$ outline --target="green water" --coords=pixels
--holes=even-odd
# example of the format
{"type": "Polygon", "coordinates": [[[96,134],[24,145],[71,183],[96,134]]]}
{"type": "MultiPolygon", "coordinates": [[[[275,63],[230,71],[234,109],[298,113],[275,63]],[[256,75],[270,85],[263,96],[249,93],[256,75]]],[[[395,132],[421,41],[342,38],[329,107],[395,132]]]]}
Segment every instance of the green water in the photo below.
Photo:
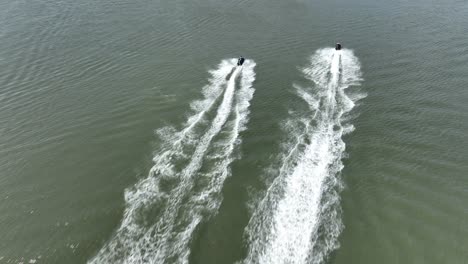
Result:
{"type": "Polygon", "coordinates": [[[468,263],[468,26],[468,3],[464,1],[371,1],[367,0],[299,1],[104,1],[2,1],[0,7],[0,263],[179,263],[273,263],[468,263]],[[350,67],[357,67],[356,80],[342,95],[322,95],[320,91],[334,86],[319,84],[306,70],[329,69],[328,61],[323,67],[317,62],[333,53],[332,49],[319,59],[316,52],[333,45],[340,40],[346,49],[342,59],[356,58],[357,64],[341,64],[345,76],[350,67]],[[223,101],[231,82],[224,77],[236,63],[230,59],[242,55],[249,59],[239,73],[232,72],[232,100],[223,101]],[[176,140],[206,105],[194,102],[207,99],[213,104],[178,146],[176,140]],[[301,181],[294,181],[309,148],[313,154],[311,166],[301,172],[301,181]],[[307,182],[318,178],[321,161],[328,163],[323,184],[307,182]],[[355,104],[347,113],[340,103],[349,96],[355,104]],[[338,137],[313,144],[315,138],[338,132],[338,137]],[[321,100],[315,109],[308,104],[307,95],[321,100]],[[302,192],[288,192],[288,183],[297,184],[302,192]],[[305,201],[289,204],[281,214],[282,201],[305,201]],[[318,128],[332,124],[331,131],[318,128]],[[160,156],[171,150],[170,159],[160,156]],[[325,214],[313,214],[315,207],[325,214]],[[304,195],[294,200],[295,193],[304,195]]]}

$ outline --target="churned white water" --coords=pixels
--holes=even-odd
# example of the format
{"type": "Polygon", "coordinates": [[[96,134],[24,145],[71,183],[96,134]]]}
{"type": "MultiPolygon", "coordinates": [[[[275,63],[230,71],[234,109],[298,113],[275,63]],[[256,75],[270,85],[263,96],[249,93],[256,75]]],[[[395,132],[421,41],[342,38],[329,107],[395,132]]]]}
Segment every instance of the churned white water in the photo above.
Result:
{"type": "Polygon", "coordinates": [[[212,71],[209,84],[203,88],[204,98],[191,104],[193,112],[182,129],[167,127],[157,131],[164,143],[161,149],[157,150],[153,159],[155,164],[147,177],[125,192],[126,206],[122,222],[115,234],[89,263],[187,263],[190,252],[190,241],[198,225],[206,215],[215,213],[221,202],[220,194],[224,181],[230,174],[229,164],[235,159],[236,146],[240,143],[239,133],[246,129],[250,104],[254,91],[252,84],[255,79],[254,62],[247,59],[243,66],[236,66],[236,59],[222,61],[216,70],[212,71]]]}
{"type": "Polygon", "coordinates": [[[307,104],[307,110],[300,116],[286,122],[285,129],[289,135],[282,157],[282,164],[275,179],[253,213],[245,232],[249,243],[248,254],[243,263],[322,263],[329,253],[339,246],[337,240],[343,226],[340,216],[339,197],[340,182],[339,173],[343,166],[341,160],[345,150],[345,145],[342,139],[344,132],[352,130],[349,124],[344,124],[342,117],[354,107],[355,101],[362,96],[351,97],[345,93],[345,89],[352,85],[358,85],[361,77],[359,62],[350,50],[337,51],[328,48],[319,50],[312,56],[309,66],[303,69],[306,78],[313,82],[313,87],[305,88],[295,85],[298,95],[307,104]]]}

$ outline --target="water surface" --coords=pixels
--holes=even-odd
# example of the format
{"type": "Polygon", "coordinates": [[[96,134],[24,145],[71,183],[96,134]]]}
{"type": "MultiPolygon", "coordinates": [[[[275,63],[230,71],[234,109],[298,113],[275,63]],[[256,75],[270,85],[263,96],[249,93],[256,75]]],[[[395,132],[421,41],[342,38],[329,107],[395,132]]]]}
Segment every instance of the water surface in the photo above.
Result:
{"type": "MultiPolygon", "coordinates": [[[[466,263],[468,238],[468,136],[468,89],[467,3],[463,1],[370,1],[366,0],[300,1],[111,1],[15,1],[0,2],[0,258],[0,262],[73,263],[93,262],[109,248],[114,263],[154,259],[171,263],[181,260],[197,263],[261,262],[253,249],[262,238],[253,238],[248,234],[261,202],[268,194],[269,187],[281,176],[312,191],[304,199],[333,200],[334,222],[318,221],[303,214],[304,234],[313,234],[304,243],[319,245],[308,250],[298,247],[305,257],[295,262],[342,263],[466,263]],[[340,169],[328,174],[327,179],[336,181],[335,189],[314,188],[316,169],[297,178],[292,177],[296,163],[286,163],[283,158],[291,151],[297,136],[305,135],[296,157],[301,157],[326,119],[321,115],[314,116],[306,98],[319,96],[320,84],[303,70],[313,68],[315,55],[332,46],[338,40],[359,63],[360,81],[344,92],[355,104],[339,122],[344,129],[336,141],[344,144],[339,159],[333,161],[340,169]],[[190,189],[181,188],[179,178],[166,181],[168,190],[178,188],[180,195],[157,191],[139,193],[139,186],[153,176],[162,155],[173,138],[186,128],[204,105],[195,103],[211,98],[215,101],[180,154],[173,159],[176,175],[190,175],[190,189]],[[135,233],[124,231],[133,193],[146,199],[132,224],[145,228],[135,233]],[[158,224],[171,234],[155,241],[150,227],[158,224]],[[250,60],[241,72],[231,72],[239,54],[250,60]],[[121,233],[136,244],[125,243],[117,249],[109,247],[121,233]],[[181,209],[175,215],[164,203],[166,198],[181,209]],[[327,233],[327,223],[340,223],[337,233],[327,233]],[[216,74],[231,73],[236,78],[216,78],[216,74]],[[277,171],[284,163],[289,170],[282,174],[277,171]],[[333,241],[328,251],[322,246],[324,241],[333,241]],[[134,252],[132,259],[121,252],[134,252]],[[179,243],[182,251],[172,251],[179,243]],[[209,195],[195,199],[207,190],[209,195]]],[[[262,230],[270,244],[259,243],[266,253],[275,253],[269,245],[288,251],[291,233],[286,232],[283,240],[277,240],[266,224],[262,230]]],[[[293,215],[275,209],[270,220],[280,224],[293,215]]],[[[320,154],[318,146],[310,150],[320,154]]],[[[289,188],[285,179],[281,188],[289,188]]]]}

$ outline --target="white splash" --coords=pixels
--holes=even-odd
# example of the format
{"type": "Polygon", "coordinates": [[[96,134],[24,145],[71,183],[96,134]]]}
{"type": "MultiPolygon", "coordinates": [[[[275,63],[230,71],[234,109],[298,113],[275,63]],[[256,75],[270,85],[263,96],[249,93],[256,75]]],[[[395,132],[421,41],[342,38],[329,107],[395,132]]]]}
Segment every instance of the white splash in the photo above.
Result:
{"type": "Polygon", "coordinates": [[[189,243],[198,225],[206,215],[216,213],[221,201],[220,192],[225,180],[230,174],[229,164],[234,160],[235,147],[240,142],[239,133],[244,130],[248,117],[248,106],[254,92],[252,85],[255,78],[254,68],[256,63],[247,59],[242,67],[235,66],[236,59],[223,60],[217,70],[211,72],[210,85],[203,88],[204,99],[191,104],[194,114],[189,117],[183,129],[178,131],[170,127],[159,130],[158,133],[164,141],[162,149],[157,151],[153,159],[155,164],[151,170],[150,175],[125,192],[126,207],[122,223],[114,236],[89,263],[187,263],[190,252],[189,243]],[[206,162],[212,159],[207,154],[211,150],[221,162],[206,162]],[[207,167],[204,174],[200,172],[203,166],[207,167]],[[221,136],[225,133],[230,134],[227,139],[221,136]],[[236,83],[239,78],[240,82],[238,89],[236,83]],[[210,119],[210,114],[215,116],[210,119]]]}
{"type": "Polygon", "coordinates": [[[342,139],[343,131],[342,116],[354,107],[354,102],[343,92],[348,86],[358,84],[360,80],[360,67],[357,59],[350,50],[335,51],[334,49],[320,49],[311,57],[311,65],[303,70],[305,77],[314,82],[315,86],[307,89],[296,86],[298,95],[306,102],[308,109],[301,117],[286,123],[293,139],[283,154],[282,164],[278,171],[278,175],[270,186],[265,196],[254,212],[246,229],[246,234],[249,244],[249,252],[243,263],[322,263],[329,253],[339,246],[337,239],[343,227],[339,214],[339,201],[338,190],[341,184],[338,175],[343,166],[341,160],[346,147],[342,139]]]}

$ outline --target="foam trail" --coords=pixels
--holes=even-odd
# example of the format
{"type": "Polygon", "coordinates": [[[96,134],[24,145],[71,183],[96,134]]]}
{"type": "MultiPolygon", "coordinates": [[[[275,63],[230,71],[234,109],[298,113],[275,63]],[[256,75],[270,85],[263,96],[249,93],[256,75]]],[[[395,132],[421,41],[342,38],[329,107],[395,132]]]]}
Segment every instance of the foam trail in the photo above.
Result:
{"type": "Polygon", "coordinates": [[[338,247],[337,238],[343,227],[339,215],[339,198],[338,193],[340,185],[338,175],[342,168],[341,159],[346,146],[342,140],[343,131],[342,116],[354,107],[354,103],[343,91],[351,85],[357,85],[360,79],[359,62],[350,50],[320,49],[311,57],[311,65],[303,70],[305,76],[316,85],[307,89],[296,86],[298,94],[306,103],[308,107],[302,117],[286,122],[288,130],[294,140],[288,144],[284,152],[281,166],[278,170],[278,175],[268,189],[264,198],[258,205],[247,226],[245,232],[249,245],[248,253],[243,263],[322,263],[331,251],[338,247]]]}
{"type": "Polygon", "coordinates": [[[159,134],[166,138],[162,149],[155,154],[154,159],[155,164],[151,170],[149,177],[141,181],[133,188],[125,192],[126,207],[122,224],[113,237],[89,263],[186,263],[190,252],[189,243],[193,233],[206,212],[214,213],[220,202],[219,194],[225,178],[229,175],[229,165],[232,160],[235,146],[239,141],[239,132],[243,130],[248,116],[248,106],[254,90],[251,86],[255,75],[253,70],[255,63],[247,59],[243,67],[235,67],[236,59],[224,60],[219,66],[218,70],[211,72],[212,77],[208,86],[204,87],[203,92],[205,96],[203,100],[192,103],[192,108],[195,112],[188,120],[184,128],[177,132],[172,128],[160,129],[159,134]],[[199,171],[207,159],[206,153],[213,148],[213,142],[224,146],[220,155],[226,162],[209,164],[210,184],[198,184],[199,191],[193,189],[201,175],[199,171]],[[220,143],[216,139],[224,129],[231,136],[220,143]],[[241,81],[240,89],[236,92],[236,79],[240,77],[241,81]],[[215,117],[209,121],[207,113],[215,111],[215,117]],[[226,77],[234,67],[236,68],[226,82],[226,77]],[[231,116],[235,116],[232,122],[227,122],[231,116]]]}
{"type": "Polygon", "coordinates": [[[212,208],[216,208],[219,206],[220,200],[213,199],[213,196],[221,191],[222,184],[230,172],[229,169],[229,164],[233,161],[234,157],[232,155],[236,146],[240,143],[239,136],[240,132],[246,129],[246,124],[248,120],[250,101],[252,99],[254,91],[252,84],[255,79],[255,74],[253,70],[256,64],[249,60],[247,60],[243,67],[240,88],[236,96],[236,102],[233,111],[234,117],[229,134],[228,139],[221,143],[220,146],[223,150],[217,151],[221,155],[217,155],[213,158],[219,163],[215,166],[216,172],[210,172],[210,182],[209,184],[210,188],[207,188],[195,199],[200,200],[209,200],[209,203],[212,208]],[[213,174],[219,174],[219,177],[213,177],[213,174]]]}

